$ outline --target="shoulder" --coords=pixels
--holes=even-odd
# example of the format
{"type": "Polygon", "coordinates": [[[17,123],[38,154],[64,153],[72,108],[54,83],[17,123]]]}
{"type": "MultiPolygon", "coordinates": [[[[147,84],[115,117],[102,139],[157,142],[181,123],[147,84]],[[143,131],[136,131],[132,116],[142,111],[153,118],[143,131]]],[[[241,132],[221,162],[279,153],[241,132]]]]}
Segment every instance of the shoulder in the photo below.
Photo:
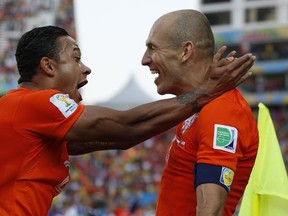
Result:
{"type": "Polygon", "coordinates": [[[30,99],[28,98],[38,97],[39,99],[44,98],[48,98],[56,94],[63,94],[63,93],[57,90],[49,89],[47,90],[28,90],[22,94],[26,97],[24,98],[30,99]]]}
{"type": "Polygon", "coordinates": [[[212,114],[224,113],[231,114],[239,112],[241,113],[246,112],[251,112],[251,109],[249,105],[245,99],[242,95],[237,89],[233,89],[233,90],[227,92],[220,96],[203,107],[200,113],[201,115],[204,114],[212,114]]]}
{"type": "Polygon", "coordinates": [[[22,90],[21,94],[23,98],[22,100],[26,102],[38,104],[49,102],[49,103],[57,100],[66,102],[67,101],[74,101],[68,97],[70,96],[58,90],[51,89],[45,90],[30,90],[26,89],[28,90],[22,90]]]}
{"type": "Polygon", "coordinates": [[[74,100],[69,97],[69,95],[57,90],[50,89],[48,90],[29,90],[22,92],[22,98],[20,103],[22,108],[26,108],[32,111],[43,112],[47,112],[47,110],[52,111],[59,112],[59,111],[66,117],[70,116],[78,107],[81,107],[81,111],[83,109],[83,105],[78,105],[74,100]]]}
{"type": "Polygon", "coordinates": [[[254,119],[252,111],[249,105],[238,90],[235,89],[225,93],[219,97],[212,101],[202,108],[198,116],[197,120],[200,125],[219,124],[229,125],[234,126],[238,126],[243,124],[247,125],[248,122],[252,122],[254,124],[255,119],[254,119]]]}

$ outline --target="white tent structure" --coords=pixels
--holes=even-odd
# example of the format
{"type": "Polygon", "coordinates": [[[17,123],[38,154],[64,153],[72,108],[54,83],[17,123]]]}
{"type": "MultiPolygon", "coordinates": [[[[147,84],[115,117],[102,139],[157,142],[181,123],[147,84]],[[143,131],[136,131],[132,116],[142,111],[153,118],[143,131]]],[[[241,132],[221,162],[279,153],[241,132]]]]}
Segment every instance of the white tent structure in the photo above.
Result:
{"type": "Polygon", "coordinates": [[[102,106],[108,107],[120,110],[124,110],[135,107],[135,106],[140,105],[144,103],[152,102],[153,100],[139,85],[136,80],[134,76],[132,75],[125,86],[115,95],[106,101],[104,102],[98,102],[97,105],[102,106]]]}

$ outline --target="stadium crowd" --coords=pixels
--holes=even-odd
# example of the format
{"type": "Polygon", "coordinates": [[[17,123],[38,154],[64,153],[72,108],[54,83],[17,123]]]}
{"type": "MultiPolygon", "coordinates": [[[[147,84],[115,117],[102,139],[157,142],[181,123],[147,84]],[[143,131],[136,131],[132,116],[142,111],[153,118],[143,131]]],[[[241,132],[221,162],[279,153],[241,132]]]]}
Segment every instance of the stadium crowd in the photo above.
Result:
{"type": "Polygon", "coordinates": [[[173,138],[174,128],[164,133],[146,141],[135,147],[125,151],[115,150],[94,152],[94,153],[81,156],[72,156],[70,161],[71,175],[71,181],[66,187],[63,194],[62,192],[55,201],[51,210],[51,215],[58,215],[54,212],[61,211],[68,212],[67,215],[98,215],[133,216],[150,216],[154,215],[155,205],[158,187],[165,161],[165,156],[169,147],[168,143],[173,138]],[[75,203],[72,206],[68,203],[75,203]],[[78,212],[74,214],[72,212],[78,212]]]}
{"type": "MultiPolygon", "coordinates": [[[[154,137],[133,148],[124,151],[116,150],[96,152],[79,156],[71,156],[70,160],[71,180],[64,190],[54,201],[50,211],[49,216],[100,216],[104,215],[113,216],[154,216],[155,204],[157,196],[158,187],[165,162],[165,156],[168,149],[170,140],[173,139],[174,128],[162,134],[154,137]]],[[[17,83],[18,77],[16,64],[14,55],[17,41],[22,33],[31,27],[29,20],[38,16],[41,11],[50,11],[55,14],[54,25],[58,25],[64,28],[70,33],[72,37],[76,38],[76,33],[74,23],[73,0],[2,0],[0,3],[0,95],[4,95],[7,90],[17,87],[17,83]]],[[[285,162],[288,169],[288,109],[287,105],[269,107],[271,115],[275,126],[285,162]]],[[[254,109],[255,117],[257,114],[257,106],[254,109]]],[[[277,90],[277,85],[275,85],[273,90],[277,90]]],[[[267,49],[269,52],[269,45],[267,49]]]]}

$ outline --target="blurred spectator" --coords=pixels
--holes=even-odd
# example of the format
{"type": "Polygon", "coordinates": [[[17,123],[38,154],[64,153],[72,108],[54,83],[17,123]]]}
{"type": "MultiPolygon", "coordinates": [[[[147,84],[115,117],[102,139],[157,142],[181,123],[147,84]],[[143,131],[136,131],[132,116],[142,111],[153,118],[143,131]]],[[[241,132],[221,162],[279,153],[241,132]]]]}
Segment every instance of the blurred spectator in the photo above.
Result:
{"type": "MultiPolygon", "coordinates": [[[[0,7],[0,30],[3,29],[6,34],[0,34],[0,96],[6,93],[10,89],[17,87],[18,75],[15,58],[14,56],[16,48],[16,42],[27,28],[31,28],[31,20],[37,20],[43,11],[50,11],[54,14],[57,11],[54,23],[46,23],[46,25],[58,25],[66,29],[73,37],[76,36],[74,23],[73,0],[1,0],[0,7]]],[[[39,24],[43,26],[43,23],[39,24]]]]}

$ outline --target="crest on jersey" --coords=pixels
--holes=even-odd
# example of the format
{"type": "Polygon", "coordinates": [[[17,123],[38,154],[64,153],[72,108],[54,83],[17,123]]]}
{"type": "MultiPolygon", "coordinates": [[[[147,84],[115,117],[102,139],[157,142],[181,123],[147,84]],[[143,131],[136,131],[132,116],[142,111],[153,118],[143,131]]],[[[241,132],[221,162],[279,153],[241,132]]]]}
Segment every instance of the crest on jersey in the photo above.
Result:
{"type": "Polygon", "coordinates": [[[66,118],[68,117],[77,109],[78,105],[74,100],[70,99],[68,94],[61,94],[59,93],[54,95],[50,98],[50,102],[59,109],[59,110],[66,118]]]}
{"type": "Polygon", "coordinates": [[[238,130],[234,127],[224,125],[216,124],[214,125],[214,129],[213,148],[216,149],[226,151],[231,153],[235,153],[237,145],[238,134],[238,130]]]}

